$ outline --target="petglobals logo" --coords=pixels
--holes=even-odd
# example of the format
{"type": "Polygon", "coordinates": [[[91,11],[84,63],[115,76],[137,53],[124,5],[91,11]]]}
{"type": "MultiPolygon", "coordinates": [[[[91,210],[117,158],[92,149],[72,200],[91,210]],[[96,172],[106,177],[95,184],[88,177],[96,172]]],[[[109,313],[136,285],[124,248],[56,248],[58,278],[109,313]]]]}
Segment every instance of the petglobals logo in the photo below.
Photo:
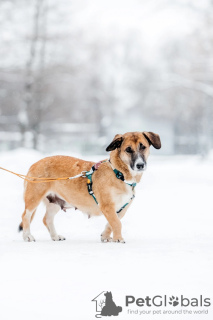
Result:
{"type": "Polygon", "coordinates": [[[91,301],[94,301],[96,304],[96,312],[98,312],[95,316],[97,317],[95,318],[100,318],[103,316],[118,316],[121,311],[122,313],[122,308],[121,306],[117,306],[113,299],[112,292],[104,291],[102,292],[91,301]]]}
{"type": "Polygon", "coordinates": [[[183,315],[205,315],[206,316],[209,312],[209,308],[211,304],[210,298],[207,298],[202,295],[193,298],[183,295],[178,296],[174,295],[158,295],[152,296],[136,297],[132,295],[125,296],[125,309],[126,313],[130,316],[139,315],[153,316],[153,315],[157,316],[168,315],[172,316],[177,315],[181,317],[183,315]]]}
{"type": "Polygon", "coordinates": [[[152,316],[153,315],[177,315],[190,314],[199,315],[208,314],[209,310],[208,310],[211,305],[211,301],[209,297],[205,297],[202,295],[195,297],[189,297],[185,295],[152,295],[154,296],[145,295],[141,297],[137,297],[132,295],[121,295],[124,297],[120,297],[123,302],[121,306],[116,304],[113,296],[111,291],[103,291],[97,295],[91,302],[95,302],[96,312],[95,317],[100,318],[110,316],[119,316],[121,312],[130,316],[139,315],[144,315],[144,314],[152,316]]]}
{"type": "Polygon", "coordinates": [[[175,296],[165,296],[157,295],[153,297],[147,296],[143,298],[137,298],[131,295],[125,297],[125,306],[127,307],[131,306],[144,307],[166,307],[170,305],[174,307],[178,306],[181,307],[207,307],[211,306],[210,298],[205,298],[201,295],[200,297],[196,298],[188,298],[183,295],[179,296],[181,297],[175,296]]]}

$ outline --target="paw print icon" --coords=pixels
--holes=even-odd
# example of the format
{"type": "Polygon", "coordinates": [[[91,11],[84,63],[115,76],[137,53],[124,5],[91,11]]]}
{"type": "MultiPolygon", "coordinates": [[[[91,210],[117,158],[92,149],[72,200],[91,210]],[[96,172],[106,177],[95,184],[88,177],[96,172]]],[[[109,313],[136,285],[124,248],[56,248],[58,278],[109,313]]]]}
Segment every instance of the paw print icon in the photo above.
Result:
{"type": "Polygon", "coordinates": [[[179,303],[178,299],[179,301],[178,297],[175,297],[173,296],[169,298],[170,302],[169,300],[169,304],[175,307],[175,305],[176,307],[179,303]]]}

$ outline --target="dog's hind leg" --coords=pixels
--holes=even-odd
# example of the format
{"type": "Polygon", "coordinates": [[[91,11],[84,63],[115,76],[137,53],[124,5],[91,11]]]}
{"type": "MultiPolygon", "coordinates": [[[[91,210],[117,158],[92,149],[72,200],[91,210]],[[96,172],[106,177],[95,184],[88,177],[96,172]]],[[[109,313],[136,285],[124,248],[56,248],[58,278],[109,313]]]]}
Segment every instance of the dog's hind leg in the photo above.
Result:
{"type": "Polygon", "coordinates": [[[34,241],[35,241],[35,238],[31,235],[30,230],[30,224],[32,220],[35,213],[36,209],[32,211],[25,209],[25,210],[22,216],[22,222],[19,227],[19,230],[23,229],[23,236],[24,240],[29,242],[34,241]]]}
{"type": "Polygon", "coordinates": [[[58,241],[65,240],[65,237],[58,235],[55,229],[54,222],[54,218],[55,216],[61,208],[59,205],[52,203],[51,203],[46,199],[45,198],[46,212],[46,213],[43,219],[43,222],[44,224],[47,228],[53,241],[58,241]]]}
{"type": "MultiPolygon", "coordinates": [[[[18,230],[19,232],[23,230],[23,222],[21,222],[18,228],[18,230]]],[[[33,219],[36,212],[36,211],[35,209],[31,216],[30,220],[30,224],[31,223],[33,219]]]]}
{"type": "Polygon", "coordinates": [[[23,229],[23,239],[28,242],[35,241],[34,237],[31,235],[30,228],[30,224],[33,218],[36,211],[36,209],[42,200],[46,192],[46,187],[45,185],[41,186],[36,186],[29,183],[27,183],[25,190],[24,198],[25,204],[25,210],[22,216],[22,222],[19,227],[19,230],[23,229]]]}

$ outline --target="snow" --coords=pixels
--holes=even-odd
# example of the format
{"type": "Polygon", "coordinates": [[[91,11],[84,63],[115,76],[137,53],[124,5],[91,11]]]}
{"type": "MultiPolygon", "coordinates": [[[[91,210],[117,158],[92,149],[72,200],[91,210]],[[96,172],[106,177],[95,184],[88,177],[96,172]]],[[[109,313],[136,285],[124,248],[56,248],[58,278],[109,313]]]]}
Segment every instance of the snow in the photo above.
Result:
{"type": "MultiPolygon", "coordinates": [[[[23,242],[21,233],[16,233],[24,207],[22,198],[23,180],[3,171],[0,172],[1,199],[0,234],[1,271],[0,276],[0,318],[5,320],[20,319],[40,320],[71,319],[95,319],[95,303],[90,301],[103,291],[112,291],[115,302],[124,308],[118,319],[136,319],[139,315],[128,315],[125,305],[125,295],[133,295],[138,298],[148,295],[182,295],[194,297],[202,295],[211,298],[213,257],[212,253],[213,237],[212,233],[213,211],[212,193],[213,179],[213,160],[203,160],[198,157],[159,157],[150,155],[148,166],[141,183],[137,187],[135,200],[123,220],[123,235],[127,244],[107,243],[100,243],[100,233],[104,229],[105,217],[89,219],[79,211],[69,210],[65,213],[61,211],[56,217],[55,222],[57,232],[66,237],[67,241],[59,242],[51,241],[48,233],[42,222],[44,207],[39,207],[32,225],[32,234],[38,240],[34,243],[23,242]]],[[[21,149],[0,154],[0,166],[25,174],[32,163],[45,156],[35,151],[21,149]]],[[[147,315],[143,315],[143,319],[194,319],[212,319],[210,307],[208,315],[147,315]]],[[[104,155],[90,158],[97,161],[107,157],[104,155]]]]}

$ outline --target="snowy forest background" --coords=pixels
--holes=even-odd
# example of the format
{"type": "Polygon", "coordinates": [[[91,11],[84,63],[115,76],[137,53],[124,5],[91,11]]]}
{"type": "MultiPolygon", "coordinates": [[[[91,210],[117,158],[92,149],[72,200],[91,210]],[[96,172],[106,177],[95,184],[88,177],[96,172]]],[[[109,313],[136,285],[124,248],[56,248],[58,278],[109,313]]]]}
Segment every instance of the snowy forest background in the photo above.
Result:
{"type": "Polygon", "coordinates": [[[18,148],[33,148],[43,152],[51,152],[57,149],[85,153],[102,153],[115,134],[130,131],[153,131],[160,134],[163,146],[160,154],[200,154],[205,157],[213,147],[213,0],[207,0],[113,0],[29,0],[1,0],[0,5],[0,151],[18,148]]]}

